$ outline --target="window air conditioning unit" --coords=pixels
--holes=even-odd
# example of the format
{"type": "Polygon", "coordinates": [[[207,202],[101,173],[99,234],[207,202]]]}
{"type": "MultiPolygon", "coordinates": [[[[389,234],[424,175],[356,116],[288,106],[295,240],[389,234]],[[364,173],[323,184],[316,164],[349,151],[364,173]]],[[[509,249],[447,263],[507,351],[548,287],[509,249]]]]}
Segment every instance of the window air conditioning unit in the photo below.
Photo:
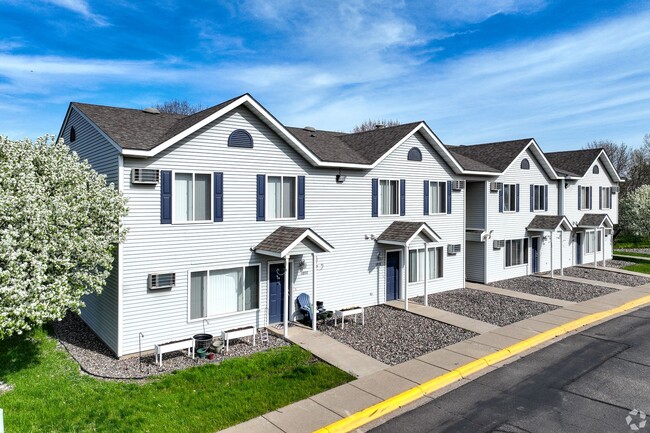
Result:
{"type": "Polygon", "coordinates": [[[134,184],[158,184],[160,177],[160,171],[153,169],[133,168],[131,172],[131,182],[134,184]]]}
{"type": "Polygon", "coordinates": [[[162,273],[160,274],[149,274],[148,279],[148,286],[149,290],[171,289],[171,288],[175,287],[175,280],[176,276],[175,273],[162,273]]]}
{"type": "Polygon", "coordinates": [[[619,192],[619,187],[617,186],[613,186],[611,189],[612,194],[615,194],[619,192]]]}
{"type": "Polygon", "coordinates": [[[455,254],[460,252],[461,250],[461,245],[459,244],[449,244],[448,247],[447,251],[449,255],[455,255],[455,254]]]}
{"type": "Polygon", "coordinates": [[[609,228],[605,229],[605,235],[607,236],[611,236],[613,232],[613,230],[609,228]]]}
{"type": "Polygon", "coordinates": [[[503,183],[501,182],[490,182],[490,191],[497,192],[495,191],[499,191],[503,189],[503,183]]]}
{"type": "Polygon", "coordinates": [[[465,181],[463,180],[454,180],[452,184],[452,190],[457,191],[459,191],[465,188],[465,181]]]}
{"type": "Polygon", "coordinates": [[[493,249],[500,249],[505,247],[505,240],[493,240],[493,249]]]}

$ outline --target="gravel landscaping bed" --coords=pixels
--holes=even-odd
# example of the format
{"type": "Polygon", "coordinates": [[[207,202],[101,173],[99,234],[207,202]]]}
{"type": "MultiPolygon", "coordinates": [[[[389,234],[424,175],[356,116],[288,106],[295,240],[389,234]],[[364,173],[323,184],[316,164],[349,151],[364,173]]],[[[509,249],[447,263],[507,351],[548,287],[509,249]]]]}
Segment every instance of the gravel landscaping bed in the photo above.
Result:
{"type": "Polygon", "coordinates": [[[617,269],[621,269],[630,266],[634,265],[637,263],[621,260],[607,260],[606,263],[607,267],[615,268],[617,269]]]}
{"type": "Polygon", "coordinates": [[[525,276],[499,281],[489,284],[491,286],[526,293],[574,302],[582,302],[600,296],[617,291],[616,289],[607,288],[563,280],[557,278],[553,279],[536,276],[525,276]]]}
{"type": "Polygon", "coordinates": [[[341,325],[335,326],[333,321],[329,321],[324,324],[319,324],[319,330],[326,335],[350,346],[356,350],[387,364],[394,365],[407,361],[422,355],[478,335],[470,331],[430,319],[402,310],[383,305],[365,308],[365,326],[360,321],[356,324],[352,321],[346,321],[345,329],[341,329],[341,325]]]}
{"type": "Polygon", "coordinates": [[[596,268],[574,267],[564,269],[564,275],[575,277],[628,286],[637,286],[650,283],[650,278],[633,275],[629,275],[596,268]]]}
{"type": "MultiPolygon", "coordinates": [[[[246,339],[235,340],[230,342],[228,354],[215,354],[215,360],[201,359],[197,356],[194,360],[186,355],[186,351],[171,352],[163,355],[163,368],[154,363],[154,354],[143,356],[141,362],[138,356],[121,359],[117,359],[108,348],[78,316],[73,314],[69,314],[62,321],[53,323],[54,330],[59,341],[79,365],[82,371],[93,376],[108,379],[143,379],[149,376],[206,364],[215,364],[225,359],[235,357],[248,355],[276,347],[287,346],[291,344],[269,333],[269,344],[261,344],[258,339],[254,348],[246,339]]],[[[148,346],[142,350],[149,350],[153,347],[148,346]]]]}
{"type": "MultiPolygon", "coordinates": [[[[448,311],[500,326],[504,326],[559,308],[556,306],[475,290],[462,288],[428,295],[428,304],[433,307],[448,311]]],[[[420,296],[412,299],[413,302],[423,303],[424,297],[420,296]]]]}
{"type": "Polygon", "coordinates": [[[639,253],[646,254],[650,254],[650,248],[627,248],[623,249],[616,249],[616,251],[626,252],[639,253]]]}

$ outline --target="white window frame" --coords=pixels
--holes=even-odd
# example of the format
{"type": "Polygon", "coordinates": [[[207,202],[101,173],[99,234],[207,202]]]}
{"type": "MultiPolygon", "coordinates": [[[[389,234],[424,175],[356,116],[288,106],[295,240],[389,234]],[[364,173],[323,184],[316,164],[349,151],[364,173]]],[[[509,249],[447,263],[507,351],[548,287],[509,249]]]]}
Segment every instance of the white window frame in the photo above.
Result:
{"type": "Polygon", "coordinates": [[[604,244],[603,235],[604,234],[603,230],[598,230],[594,233],[596,233],[595,238],[596,236],[596,252],[602,252],[603,248],[603,242],[604,244]]]}
{"type": "Polygon", "coordinates": [[[544,212],[547,206],[546,199],[545,188],[548,186],[544,185],[533,185],[533,212],[544,212]]]}
{"type": "Polygon", "coordinates": [[[203,320],[217,318],[246,314],[260,310],[262,289],[261,285],[262,279],[261,268],[261,264],[236,265],[210,268],[200,267],[202,268],[192,268],[187,271],[187,322],[190,323],[199,322],[203,320]],[[211,271],[217,271],[241,269],[242,273],[242,284],[245,284],[245,270],[250,267],[257,267],[258,271],[257,288],[258,286],[257,301],[257,308],[246,310],[221,313],[203,317],[195,318],[191,318],[191,277],[192,273],[202,272],[206,272],[208,276],[208,285],[209,283],[209,275],[211,271]]]}
{"type": "Polygon", "coordinates": [[[528,238],[520,238],[518,239],[509,239],[505,241],[504,254],[504,268],[512,268],[516,267],[527,266],[530,260],[530,255],[528,251],[529,246],[528,238]],[[521,246],[520,255],[518,258],[520,262],[512,264],[512,255],[510,260],[511,264],[508,266],[508,253],[511,249],[513,242],[521,242],[521,246]]]}
{"type": "Polygon", "coordinates": [[[447,200],[447,181],[430,181],[428,195],[429,193],[429,215],[446,214],[448,205],[447,200]],[[438,200],[436,201],[433,200],[432,187],[436,185],[438,192],[438,200]],[[440,210],[440,204],[444,202],[444,208],[440,210]],[[439,208],[436,212],[434,209],[434,204],[439,208]]]}
{"type": "Polygon", "coordinates": [[[298,214],[298,175],[273,175],[266,175],[265,184],[265,195],[266,207],[265,211],[267,215],[267,220],[297,220],[298,214]],[[283,182],[285,178],[294,178],[294,211],[295,215],[292,217],[285,217],[283,208],[284,198],[283,182]],[[280,178],[280,205],[281,207],[280,212],[281,216],[276,219],[270,209],[269,180],[270,177],[280,178]]]}
{"type": "Polygon", "coordinates": [[[444,278],[444,246],[437,245],[428,247],[428,255],[424,255],[425,249],[424,247],[409,249],[409,260],[408,279],[409,284],[414,283],[419,283],[424,281],[424,276],[425,268],[430,274],[431,270],[431,266],[426,266],[425,262],[434,252],[437,248],[439,250],[438,254],[442,259],[442,268],[440,271],[440,275],[432,278],[428,275],[426,276],[428,281],[440,280],[444,278]],[[415,264],[416,270],[417,280],[411,280],[411,269],[415,264]],[[410,256],[411,252],[417,252],[417,260],[412,260],[410,256]],[[423,269],[419,269],[421,260],[423,265],[423,269]]]}
{"type": "Polygon", "coordinates": [[[589,210],[590,208],[589,203],[591,195],[591,186],[580,186],[581,190],[580,192],[581,196],[581,200],[580,207],[581,210],[589,210]]]}
{"type": "Polygon", "coordinates": [[[172,224],[204,224],[213,222],[214,218],[213,211],[214,213],[214,193],[213,189],[214,185],[214,175],[212,172],[198,171],[185,171],[181,170],[179,171],[172,171],[172,224]],[[176,214],[176,201],[177,197],[176,184],[176,174],[192,174],[192,202],[192,216],[196,215],[196,210],[195,184],[196,175],[210,175],[209,187],[210,193],[209,195],[210,199],[209,213],[210,213],[209,219],[203,220],[197,220],[179,221],[176,214]]]}
{"type": "Polygon", "coordinates": [[[612,204],[611,197],[612,199],[611,191],[611,187],[602,187],[601,194],[601,198],[602,209],[612,209],[612,204]]]}
{"type": "Polygon", "coordinates": [[[596,248],[596,243],[595,232],[594,230],[590,230],[585,232],[584,253],[585,254],[592,254],[594,253],[596,248]]]}
{"type": "Polygon", "coordinates": [[[517,202],[516,185],[515,183],[511,184],[505,184],[504,182],[503,189],[503,213],[515,213],[517,208],[517,202]],[[514,208],[510,210],[510,200],[506,201],[506,191],[508,188],[510,196],[511,194],[514,198],[514,208]]]}
{"type": "MultiPolygon", "coordinates": [[[[401,195],[400,179],[380,178],[378,180],[378,216],[400,216],[400,204],[401,200],[400,193],[401,195]],[[397,185],[396,190],[395,198],[396,202],[396,213],[383,213],[383,208],[382,204],[383,200],[382,186],[382,182],[388,182],[389,192],[391,182],[396,182],[397,185]]],[[[388,206],[390,210],[390,195],[388,206]]]]}

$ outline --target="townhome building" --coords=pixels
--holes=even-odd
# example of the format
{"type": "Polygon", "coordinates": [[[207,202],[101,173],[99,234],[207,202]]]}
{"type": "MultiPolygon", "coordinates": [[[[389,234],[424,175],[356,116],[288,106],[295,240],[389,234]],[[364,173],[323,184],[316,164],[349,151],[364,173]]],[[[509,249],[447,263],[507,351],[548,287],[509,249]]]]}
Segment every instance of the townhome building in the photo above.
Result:
{"type": "MultiPolygon", "coordinates": [[[[129,355],[157,343],[182,339],[204,331],[213,334],[238,327],[280,325],[289,333],[288,322],[301,318],[295,302],[299,294],[306,293],[314,303],[321,300],[328,309],[377,304],[465,286],[465,196],[463,167],[423,121],[354,134],[285,126],[247,93],[189,116],[71,102],[58,136],[128,198],[129,213],[122,223],[129,229],[126,241],[117,248],[114,267],[101,295],[86,295],[81,317],[117,356],[129,355]]],[[[485,198],[490,197],[489,182],[484,180],[485,198]]],[[[519,239],[526,235],[502,234],[519,239]]]]}

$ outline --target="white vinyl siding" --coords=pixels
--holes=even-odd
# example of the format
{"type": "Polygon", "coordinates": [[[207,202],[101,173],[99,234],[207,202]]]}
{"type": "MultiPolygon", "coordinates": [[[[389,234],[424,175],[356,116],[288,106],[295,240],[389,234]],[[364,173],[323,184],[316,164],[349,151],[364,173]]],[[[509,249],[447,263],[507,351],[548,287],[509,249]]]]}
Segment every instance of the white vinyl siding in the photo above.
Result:
{"type": "Polygon", "coordinates": [[[208,318],[224,314],[244,311],[259,308],[259,266],[250,266],[237,268],[197,271],[191,272],[190,281],[190,320],[208,318]]]}
{"type": "Polygon", "coordinates": [[[395,180],[381,179],[379,182],[379,215],[399,215],[399,180],[395,180]]]}
{"type": "Polygon", "coordinates": [[[270,219],[291,219],[296,218],[296,177],[292,176],[268,176],[267,180],[268,190],[268,203],[267,207],[268,213],[270,219]]]}
{"type": "Polygon", "coordinates": [[[503,212],[516,212],[516,202],[517,198],[516,189],[516,184],[503,184],[503,212]]]}
{"type": "Polygon", "coordinates": [[[210,221],[212,218],[212,175],[200,173],[175,173],[174,188],[173,194],[174,200],[174,222],[180,223],[189,222],[210,221]]]}
{"type": "Polygon", "coordinates": [[[447,198],[447,192],[446,190],[447,186],[447,182],[430,182],[429,187],[429,210],[430,214],[446,213],[447,205],[446,206],[447,198]]]}
{"type": "Polygon", "coordinates": [[[528,239],[527,238],[523,239],[506,240],[505,245],[505,266],[508,267],[522,265],[528,263],[528,239]]]}

